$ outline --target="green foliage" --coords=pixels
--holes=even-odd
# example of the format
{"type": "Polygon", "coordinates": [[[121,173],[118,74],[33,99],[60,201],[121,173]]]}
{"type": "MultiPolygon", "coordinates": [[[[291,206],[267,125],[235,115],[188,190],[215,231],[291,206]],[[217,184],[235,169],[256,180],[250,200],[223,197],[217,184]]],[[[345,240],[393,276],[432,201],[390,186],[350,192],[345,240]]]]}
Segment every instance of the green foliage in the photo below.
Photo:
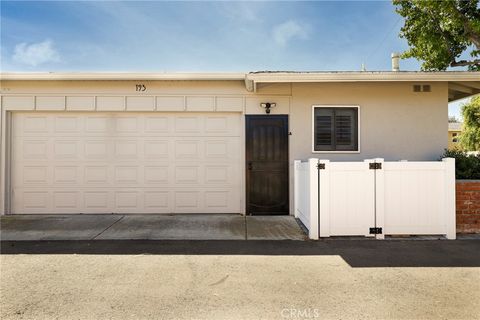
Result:
{"type": "Polygon", "coordinates": [[[477,97],[472,98],[470,102],[462,106],[462,115],[464,120],[463,123],[462,132],[459,137],[462,148],[466,150],[473,151],[480,151],[480,96],[475,96],[477,97]]]}
{"type": "Polygon", "coordinates": [[[451,123],[456,123],[460,121],[454,116],[449,116],[448,118],[448,122],[451,123]]]}
{"type": "Polygon", "coordinates": [[[468,155],[466,152],[458,150],[446,150],[442,158],[448,157],[455,158],[456,162],[455,161],[456,177],[458,179],[480,179],[480,155],[468,155]]]}
{"type": "Polygon", "coordinates": [[[480,70],[480,33],[480,13],[479,0],[392,0],[396,8],[396,12],[406,19],[399,36],[408,40],[409,48],[403,55],[404,58],[416,58],[422,61],[422,70],[431,71],[445,70],[447,67],[466,66],[471,70],[480,70]],[[469,49],[471,59],[457,61],[461,54],[469,49]]]}

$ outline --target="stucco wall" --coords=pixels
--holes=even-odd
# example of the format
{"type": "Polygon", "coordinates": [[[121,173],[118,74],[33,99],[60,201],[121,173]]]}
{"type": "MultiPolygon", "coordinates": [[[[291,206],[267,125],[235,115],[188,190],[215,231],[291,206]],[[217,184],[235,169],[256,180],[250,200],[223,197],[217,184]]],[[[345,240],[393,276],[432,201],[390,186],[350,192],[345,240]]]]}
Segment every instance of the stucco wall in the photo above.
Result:
{"type": "Polygon", "coordinates": [[[460,148],[460,145],[458,140],[460,135],[461,131],[449,131],[448,134],[448,147],[449,149],[453,149],[460,148]],[[457,138],[457,142],[452,141],[457,138]],[[453,135],[456,134],[455,136],[453,135]]]}
{"type": "Polygon", "coordinates": [[[312,157],[341,161],[361,160],[371,158],[385,158],[385,160],[436,160],[447,146],[448,90],[446,83],[431,83],[431,92],[419,93],[412,92],[412,83],[324,83],[320,84],[292,84],[291,116],[290,120],[292,135],[291,140],[292,156],[296,159],[305,159],[312,157]],[[334,153],[312,153],[312,105],[323,105],[360,105],[360,152],[344,154],[334,153]]]}
{"type": "MultiPolygon", "coordinates": [[[[5,208],[7,147],[6,133],[7,111],[23,110],[52,111],[147,111],[158,112],[187,111],[240,112],[244,114],[263,114],[264,110],[259,106],[260,102],[274,102],[278,105],[272,110],[272,114],[289,114],[290,146],[290,158],[291,168],[295,159],[303,160],[312,157],[341,161],[362,160],[368,158],[381,157],[387,160],[433,160],[438,158],[447,146],[448,88],[445,82],[430,83],[431,93],[413,93],[412,83],[399,82],[367,83],[345,83],[259,84],[256,93],[247,92],[244,81],[1,81],[0,135],[0,208],[5,208]],[[312,105],[360,105],[360,153],[312,153],[312,105]],[[136,84],[145,84],[147,91],[136,92],[136,84]]],[[[290,192],[292,205],[294,192],[290,192]]],[[[293,190],[293,178],[289,189],[293,190]]]]}

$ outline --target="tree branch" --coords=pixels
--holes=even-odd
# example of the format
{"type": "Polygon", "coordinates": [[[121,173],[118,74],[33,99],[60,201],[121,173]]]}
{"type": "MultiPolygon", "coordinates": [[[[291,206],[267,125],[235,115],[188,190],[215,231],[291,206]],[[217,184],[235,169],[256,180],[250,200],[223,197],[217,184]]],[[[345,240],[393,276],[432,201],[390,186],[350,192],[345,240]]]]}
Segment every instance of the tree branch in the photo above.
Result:
{"type": "Polygon", "coordinates": [[[462,22],[462,24],[465,30],[466,35],[473,44],[480,50],[480,34],[479,34],[472,28],[471,23],[467,17],[458,9],[456,5],[451,6],[454,10],[457,16],[462,22]]]}
{"type": "Polygon", "coordinates": [[[471,61],[464,60],[456,61],[452,61],[450,65],[452,67],[465,66],[476,65],[480,65],[480,59],[476,59],[471,61]]]}

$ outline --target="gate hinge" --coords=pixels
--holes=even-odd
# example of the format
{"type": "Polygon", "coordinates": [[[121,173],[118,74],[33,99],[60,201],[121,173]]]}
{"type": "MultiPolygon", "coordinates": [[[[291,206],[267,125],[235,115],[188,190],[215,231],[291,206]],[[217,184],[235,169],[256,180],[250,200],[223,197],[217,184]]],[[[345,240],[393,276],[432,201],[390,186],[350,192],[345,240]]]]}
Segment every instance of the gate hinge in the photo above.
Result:
{"type": "Polygon", "coordinates": [[[382,234],[382,228],[380,227],[373,227],[369,229],[369,233],[372,234],[382,234]]]}
{"type": "Polygon", "coordinates": [[[380,163],[370,163],[369,165],[369,169],[375,170],[382,169],[382,164],[380,163]]]}
{"type": "Polygon", "coordinates": [[[318,163],[317,165],[317,169],[322,170],[320,169],[325,169],[325,163],[318,163]]]}

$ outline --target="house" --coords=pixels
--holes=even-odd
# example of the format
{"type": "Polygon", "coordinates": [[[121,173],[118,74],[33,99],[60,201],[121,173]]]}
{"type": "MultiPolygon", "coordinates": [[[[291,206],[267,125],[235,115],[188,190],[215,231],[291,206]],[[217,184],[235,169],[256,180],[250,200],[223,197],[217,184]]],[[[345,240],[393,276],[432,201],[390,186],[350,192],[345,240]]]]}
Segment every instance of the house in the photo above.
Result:
{"type": "Polygon", "coordinates": [[[459,136],[462,130],[462,123],[458,122],[449,122],[448,125],[448,149],[455,149],[459,148],[459,136]]]}
{"type": "Polygon", "coordinates": [[[448,145],[445,136],[449,101],[463,98],[480,92],[480,72],[411,72],[393,71],[389,72],[276,72],[180,74],[166,73],[1,73],[1,113],[0,206],[2,214],[83,213],[205,213],[292,214],[293,192],[293,164],[295,159],[320,158],[336,161],[358,161],[379,157],[389,160],[436,160],[448,145]]]}

